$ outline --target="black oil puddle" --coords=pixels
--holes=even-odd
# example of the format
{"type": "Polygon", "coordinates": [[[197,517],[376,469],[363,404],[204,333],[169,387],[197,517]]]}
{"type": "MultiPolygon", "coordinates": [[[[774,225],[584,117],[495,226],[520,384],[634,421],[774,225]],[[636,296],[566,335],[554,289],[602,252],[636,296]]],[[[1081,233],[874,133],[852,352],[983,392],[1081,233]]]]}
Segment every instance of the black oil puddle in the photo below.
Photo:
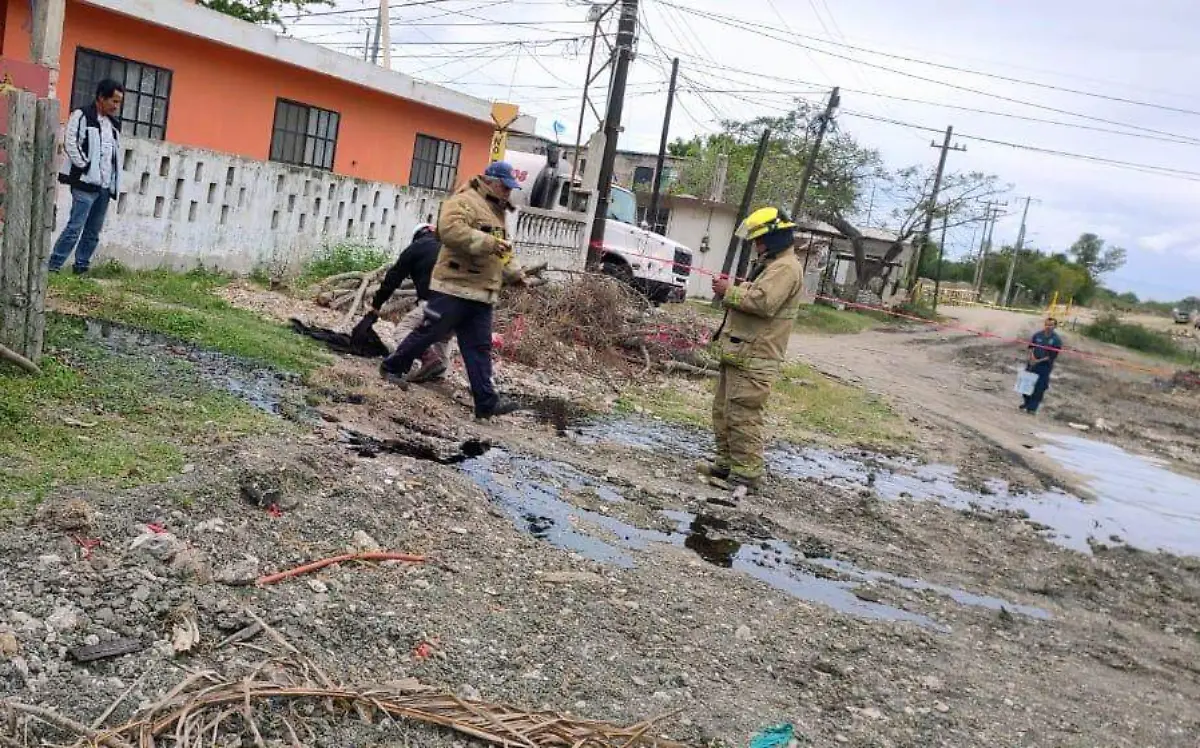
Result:
{"type": "Polygon", "coordinates": [[[604,504],[623,504],[624,497],[603,482],[567,464],[514,455],[494,449],[477,458],[465,461],[460,468],[477,483],[523,532],[593,561],[628,568],[636,564],[636,551],[653,553],[656,546],[673,545],[689,549],[706,562],[750,576],[799,599],[825,605],[844,613],[873,620],[906,621],[934,629],[945,628],[929,617],[869,599],[860,589],[864,583],[891,583],[907,589],[933,591],[965,605],[1006,609],[1039,618],[1048,618],[1047,612],[905,578],[862,570],[842,561],[836,568],[821,560],[818,566],[808,557],[827,555],[827,548],[806,554],[781,541],[766,537],[741,539],[735,537],[728,520],[714,516],[668,511],[655,514],[667,529],[650,529],[634,526],[603,511],[582,508],[564,499],[563,492],[590,489],[604,504]]]}
{"type": "Polygon", "coordinates": [[[204,349],[164,335],[106,321],[86,319],[87,336],[115,353],[153,359],[158,354],[189,362],[199,380],[215,389],[227,392],[255,408],[266,413],[314,423],[318,420],[316,413],[302,403],[302,390],[297,377],[253,364],[234,356],[204,349]]]}
{"type": "Polygon", "coordinates": [[[350,447],[359,457],[374,458],[384,453],[396,454],[445,465],[458,465],[470,459],[480,457],[491,449],[490,441],[471,439],[459,443],[438,439],[409,438],[405,439],[380,439],[342,427],[339,431],[339,440],[350,447]]]}
{"type": "MultiPolygon", "coordinates": [[[[1141,550],[1200,556],[1200,481],[1168,471],[1160,461],[1132,454],[1114,446],[1080,438],[1048,436],[1044,453],[1088,480],[1096,499],[1088,502],[1058,489],[1039,493],[1013,492],[1004,480],[986,481],[981,492],[959,487],[956,468],[857,450],[835,450],[776,445],[766,452],[769,470],[775,474],[853,489],[872,488],[885,500],[909,499],[934,501],[954,509],[996,511],[1026,516],[1057,545],[1090,554],[1093,543],[1124,544],[1141,550]]],[[[646,420],[598,422],[581,429],[580,440],[589,443],[608,441],[631,447],[694,458],[710,454],[712,441],[709,434],[646,420]]]]}

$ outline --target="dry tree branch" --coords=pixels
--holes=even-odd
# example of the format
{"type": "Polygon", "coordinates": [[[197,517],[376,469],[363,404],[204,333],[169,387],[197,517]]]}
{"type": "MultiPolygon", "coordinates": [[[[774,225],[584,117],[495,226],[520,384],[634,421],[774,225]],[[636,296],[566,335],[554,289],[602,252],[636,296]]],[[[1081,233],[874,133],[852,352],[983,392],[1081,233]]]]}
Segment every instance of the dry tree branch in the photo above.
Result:
{"type": "Polygon", "coordinates": [[[41,376],[42,372],[39,366],[27,358],[3,345],[0,343],[0,360],[9,362],[15,365],[27,373],[37,376],[41,376]]]}

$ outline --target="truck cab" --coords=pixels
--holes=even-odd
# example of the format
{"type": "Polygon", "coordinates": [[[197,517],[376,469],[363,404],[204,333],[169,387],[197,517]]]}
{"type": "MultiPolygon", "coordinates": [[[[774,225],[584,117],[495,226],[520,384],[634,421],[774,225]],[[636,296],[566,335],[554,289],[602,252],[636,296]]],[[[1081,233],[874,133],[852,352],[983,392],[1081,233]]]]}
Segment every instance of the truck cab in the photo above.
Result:
{"type": "MultiPolygon", "coordinates": [[[[694,254],[688,247],[651,231],[637,221],[637,202],[633,191],[612,184],[603,244],[599,247],[603,271],[630,284],[656,303],[684,300],[694,254]]],[[[587,213],[592,196],[578,181],[572,183],[568,169],[560,170],[556,152],[547,155],[510,151],[505,156],[513,166],[523,190],[514,193],[513,199],[518,208],[525,206],[557,212],[587,213]]]]}

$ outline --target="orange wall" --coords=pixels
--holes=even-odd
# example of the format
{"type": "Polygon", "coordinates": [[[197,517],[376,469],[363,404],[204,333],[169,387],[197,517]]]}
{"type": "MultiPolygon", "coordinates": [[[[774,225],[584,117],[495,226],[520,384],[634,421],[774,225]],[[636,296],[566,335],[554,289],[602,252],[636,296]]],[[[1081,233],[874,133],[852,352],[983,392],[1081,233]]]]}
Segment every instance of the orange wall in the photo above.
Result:
{"type": "MultiPolygon", "coordinates": [[[[173,79],[166,132],[166,141],[267,160],[277,96],[341,113],[334,172],[361,178],[407,185],[417,132],[463,144],[458,171],[460,181],[487,167],[492,129],[491,125],[349,84],[320,74],[215,44],[68,0],[60,69],[59,90],[63,120],[68,116],[76,49],[80,46],[173,70],[173,79]]],[[[5,44],[6,56],[14,36],[13,26],[24,20],[26,2],[10,2],[5,44]]],[[[27,39],[22,56],[29,55],[27,39]]]]}

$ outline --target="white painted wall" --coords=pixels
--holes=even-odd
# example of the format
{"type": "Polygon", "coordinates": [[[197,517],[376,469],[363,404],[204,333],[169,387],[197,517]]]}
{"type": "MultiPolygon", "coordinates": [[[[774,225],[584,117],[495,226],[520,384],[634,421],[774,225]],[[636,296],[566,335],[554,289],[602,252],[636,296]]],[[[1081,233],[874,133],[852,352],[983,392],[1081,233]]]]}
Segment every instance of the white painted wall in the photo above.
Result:
{"type": "MultiPolygon", "coordinates": [[[[415,225],[436,219],[444,193],[358,179],[314,169],[261,161],[158,141],[124,137],[120,197],[111,204],[95,262],[111,258],[137,269],[159,268],[188,269],[199,265],[244,274],[261,267],[274,272],[295,273],[321,248],[343,244],[373,246],[395,254],[408,244],[415,225]]],[[[523,264],[546,260],[555,268],[582,269],[587,236],[585,221],[578,215],[522,214],[511,221],[518,258],[523,264]]],[[[59,186],[55,236],[62,230],[71,205],[69,189],[59,186]]]]}

